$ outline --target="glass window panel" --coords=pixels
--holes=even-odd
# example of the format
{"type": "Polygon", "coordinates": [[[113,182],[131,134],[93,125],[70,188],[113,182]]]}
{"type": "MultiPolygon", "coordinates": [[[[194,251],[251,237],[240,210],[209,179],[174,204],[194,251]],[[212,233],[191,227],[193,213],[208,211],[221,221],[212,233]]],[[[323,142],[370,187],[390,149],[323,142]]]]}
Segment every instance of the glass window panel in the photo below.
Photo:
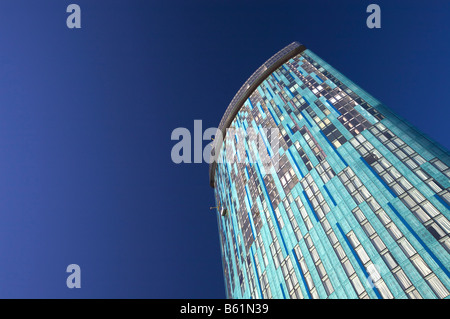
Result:
{"type": "Polygon", "coordinates": [[[409,257],[413,256],[416,252],[414,248],[411,245],[404,237],[403,239],[398,242],[400,246],[406,255],[408,257],[409,257]]]}
{"type": "Polygon", "coordinates": [[[432,179],[431,181],[427,182],[427,183],[432,190],[436,193],[440,193],[438,192],[442,191],[442,188],[436,184],[432,179]]]}
{"type": "Polygon", "coordinates": [[[375,212],[376,211],[381,207],[375,199],[372,198],[368,200],[367,201],[368,204],[372,210],[373,211],[375,212]]]}
{"type": "Polygon", "coordinates": [[[438,216],[439,212],[429,201],[426,201],[426,202],[422,204],[423,209],[432,217],[438,216]]]}
{"type": "Polygon", "coordinates": [[[337,241],[338,243],[338,240],[335,234],[333,233],[335,232],[331,232],[328,236],[329,239],[331,244],[334,245],[337,241]]]}
{"type": "Polygon", "coordinates": [[[425,159],[419,155],[417,155],[413,157],[414,159],[418,164],[418,165],[422,165],[422,164],[426,163],[425,159]]]}
{"type": "Polygon", "coordinates": [[[411,282],[410,281],[402,269],[401,269],[394,274],[397,280],[401,286],[403,290],[405,290],[411,286],[411,282]]]}
{"type": "Polygon", "coordinates": [[[355,272],[353,267],[348,259],[343,263],[343,267],[348,277],[349,277],[355,272]]]}
{"type": "Polygon", "coordinates": [[[434,237],[438,240],[445,236],[446,235],[444,231],[435,223],[432,223],[426,227],[434,237]]]}
{"type": "Polygon", "coordinates": [[[398,170],[393,167],[388,170],[394,179],[397,179],[401,177],[402,176],[398,171],[398,170]]]}
{"type": "Polygon", "coordinates": [[[380,210],[377,214],[379,218],[384,225],[387,225],[391,220],[387,214],[384,210],[380,210]]]}
{"type": "Polygon", "coordinates": [[[390,233],[394,240],[396,240],[396,241],[402,237],[403,235],[400,230],[399,230],[395,224],[392,223],[387,226],[388,232],[390,233]]]}
{"type": "Polygon", "coordinates": [[[408,192],[414,200],[418,203],[420,203],[425,200],[425,198],[418,190],[413,188],[408,192]]]}
{"type": "Polygon", "coordinates": [[[361,245],[359,248],[355,249],[358,255],[363,263],[364,264],[368,262],[369,260],[370,262],[370,258],[362,247],[361,245]]]}
{"type": "Polygon", "coordinates": [[[438,160],[437,160],[432,164],[440,170],[443,171],[447,169],[448,168],[442,161],[438,160]]]}
{"type": "Polygon", "coordinates": [[[353,214],[354,214],[359,223],[360,223],[366,219],[365,215],[362,212],[359,208],[355,210],[354,210],[353,214]]]}
{"type": "Polygon", "coordinates": [[[418,291],[414,289],[415,290],[410,291],[407,295],[409,299],[422,299],[422,298],[418,291]]]}
{"type": "Polygon", "coordinates": [[[438,297],[442,299],[448,296],[449,294],[448,290],[445,287],[442,283],[436,276],[433,276],[427,280],[430,286],[438,297]]]}
{"type": "Polygon", "coordinates": [[[407,190],[408,190],[413,187],[412,186],[407,180],[405,180],[407,179],[403,177],[398,180],[398,181],[402,186],[404,188],[407,190]]]}
{"type": "Polygon", "coordinates": [[[377,236],[373,238],[372,241],[374,245],[378,252],[379,252],[383,251],[386,247],[383,242],[379,236],[377,236]]]}
{"type": "Polygon", "coordinates": [[[347,236],[351,243],[354,248],[358,246],[360,243],[356,236],[353,232],[350,232],[347,236]]]}
{"type": "Polygon", "coordinates": [[[386,264],[391,270],[396,267],[397,267],[397,264],[390,252],[388,252],[383,255],[382,256],[382,257],[386,264]]]}
{"type": "Polygon", "coordinates": [[[358,205],[363,202],[364,202],[364,200],[362,196],[358,193],[356,193],[353,197],[355,201],[358,205]]]}
{"type": "Polygon", "coordinates": [[[332,286],[331,281],[327,278],[323,283],[324,287],[326,291],[327,295],[329,295],[334,292],[334,290],[332,286]]]}
{"type": "Polygon", "coordinates": [[[450,233],[450,222],[443,216],[439,216],[439,217],[435,219],[435,220],[447,235],[448,234],[450,233]]]}
{"type": "Polygon", "coordinates": [[[406,197],[405,195],[405,197],[401,199],[404,204],[409,208],[410,208],[410,209],[416,205],[416,204],[412,199],[411,197],[407,195],[406,197]]]}
{"type": "Polygon", "coordinates": [[[384,178],[383,179],[387,184],[391,184],[394,180],[394,179],[390,174],[386,173],[380,177],[384,178]]]}
{"type": "Polygon", "coordinates": [[[343,259],[346,255],[341,245],[337,245],[339,246],[336,246],[335,250],[337,255],[338,255],[339,259],[343,259]]]}
{"type": "Polygon", "coordinates": [[[420,178],[423,180],[425,180],[429,178],[429,175],[422,170],[423,169],[419,169],[415,171],[416,173],[419,177],[420,178]]]}
{"type": "Polygon", "coordinates": [[[429,220],[430,220],[430,218],[423,210],[423,209],[419,207],[419,208],[414,211],[413,212],[416,217],[423,223],[429,220]]]}
{"type": "Polygon", "coordinates": [[[365,291],[364,288],[361,283],[358,277],[356,275],[352,280],[351,282],[357,294],[359,295],[363,292],[365,291]]]}
{"type": "Polygon", "coordinates": [[[363,225],[363,228],[367,235],[368,236],[370,236],[375,233],[375,231],[371,225],[371,224],[367,222],[367,223],[363,225]]]}
{"type": "Polygon", "coordinates": [[[431,271],[427,265],[420,256],[417,256],[417,257],[412,260],[411,260],[417,269],[424,277],[431,273],[431,271]]]}
{"type": "Polygon", "coordinates": [[[377,282],[376,286],[379,291],[381,295],[384,299],[393,299],[393,295],[392,294],[388,288],[384,281],[380,280],[380,282],[377,282]]]}
{"type": "Polygon", "coordinates": [[[413,160],[409,159],[405,161],[405,163],[410,169],[414,169],[418,167],[418,166],[413,160]]]}

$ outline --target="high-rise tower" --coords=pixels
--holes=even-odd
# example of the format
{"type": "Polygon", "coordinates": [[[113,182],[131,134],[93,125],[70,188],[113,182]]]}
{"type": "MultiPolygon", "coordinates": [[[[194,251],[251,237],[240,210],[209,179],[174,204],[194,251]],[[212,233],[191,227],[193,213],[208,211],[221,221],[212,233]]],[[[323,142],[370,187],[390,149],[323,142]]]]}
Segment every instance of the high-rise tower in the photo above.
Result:
{"type": "Polygon", "coordinates": [[[220,123],[223,139],[215,138],[217,161],[210,165],[210,185],[215,188],[216,205],[226,289],[228,298],[450,298],[450,210],[450,154],[419,132],[304,46],[294,42],[280,51],[260,67],[241,88],[231,102],[220,123]]]}

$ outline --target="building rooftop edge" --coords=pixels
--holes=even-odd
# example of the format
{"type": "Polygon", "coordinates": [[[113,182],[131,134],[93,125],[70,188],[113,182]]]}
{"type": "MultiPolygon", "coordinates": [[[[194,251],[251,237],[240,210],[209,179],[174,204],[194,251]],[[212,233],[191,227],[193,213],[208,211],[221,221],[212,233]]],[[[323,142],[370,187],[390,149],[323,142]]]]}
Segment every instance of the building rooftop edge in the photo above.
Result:
{"type": "MultiPolygon", "coordinates": [[[[221,120],[218,128],[222,133],[223,138],[225,138],[226,130],[230,125],[244,103],[258,86],[272,73],[284,63],[296,55],[304,51],[306,47],[298,42],[295,41],[290,44],[279,51],[258,68],[241,87],[233,98],[226,110],[221,120]]],[[[214,160],[209,167],[209,172],[210,186],[214,189],[214,184],[215,170],[218,163],[214,160]]],[[[213,142],[212,149],[216,147],[215,142],[213,142]]]]}

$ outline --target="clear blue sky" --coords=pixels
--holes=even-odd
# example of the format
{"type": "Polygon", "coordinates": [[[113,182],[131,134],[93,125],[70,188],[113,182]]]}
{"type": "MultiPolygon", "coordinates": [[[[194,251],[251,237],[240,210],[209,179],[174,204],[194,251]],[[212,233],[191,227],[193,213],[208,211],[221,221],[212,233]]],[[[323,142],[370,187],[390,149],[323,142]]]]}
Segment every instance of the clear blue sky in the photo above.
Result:
{"type": "Polygon", "coordinates": [[[445,147],[450,148],[448,121],[450,113],[448,98],[450,42],[450,1],[244,1],[164,1],[10,0],[0,2],[0,297],[57,298],[225,298],[216,216],[208,208],[214,204],[213,191],[209,185],[207,164],[177,165],[171,162],[171,131],[178,126],[193,129],[194,119],[202,119],[204,128],[217,126],[226,107],[243,82],[271,55],[294,40],[301,42],[363,88],[445,147]],[[82,29],[70,31],[66,26],[66,6],[76,2],[82,9],[82,29]],[[374,31],[366,27],[366,8],[369,3],[380,4],[382,12],[382,28],[374,31]],[[80,264],[82,288],[70,290],[66,286],[66,266],[73,263],[80,264]]]}

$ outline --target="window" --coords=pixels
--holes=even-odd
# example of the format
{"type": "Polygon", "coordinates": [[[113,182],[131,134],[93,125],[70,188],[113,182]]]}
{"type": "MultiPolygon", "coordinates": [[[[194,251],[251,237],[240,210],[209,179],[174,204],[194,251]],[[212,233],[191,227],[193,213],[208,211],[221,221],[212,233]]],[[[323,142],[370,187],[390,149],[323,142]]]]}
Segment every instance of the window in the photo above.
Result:
{"type": "Polygon", "coordinates": [[[390,252],[385,253],[382,257],[386,264],[389,268],[391,270],[398,266],[397,265],[397,264],[390,252]]]}
{"type": "Polygon", "coordinates": [[[421,274],[424,278],[425,277],[432,272],[420,256],[417,255],[415,258],[411,259],[412,262],[416,268],[421,274]]]}
{"type": "Polygon", "coordinates": [[[415,250],[408,241],[404,238],[398,241],[399,244],[402,250],[403,250],[407,257],[409,257],[413,256],[416,252],[415,250]]]}
{"type": "Polygon", "coordinates": [[[404,290],[408,289],[411,285],[412,285],[410,281],[404,272],[401,269],[394,274],[397,280],[403,289],[404,290]]]}
{"type": "Polygon", "coordinates": [[[429,282],[430,286],[438,297],[442,299],[448,296],[449,294],[448,290],[445,287],[437,278],[434,274],[431,278],[428,279],[428,284],[429,282]]]}

